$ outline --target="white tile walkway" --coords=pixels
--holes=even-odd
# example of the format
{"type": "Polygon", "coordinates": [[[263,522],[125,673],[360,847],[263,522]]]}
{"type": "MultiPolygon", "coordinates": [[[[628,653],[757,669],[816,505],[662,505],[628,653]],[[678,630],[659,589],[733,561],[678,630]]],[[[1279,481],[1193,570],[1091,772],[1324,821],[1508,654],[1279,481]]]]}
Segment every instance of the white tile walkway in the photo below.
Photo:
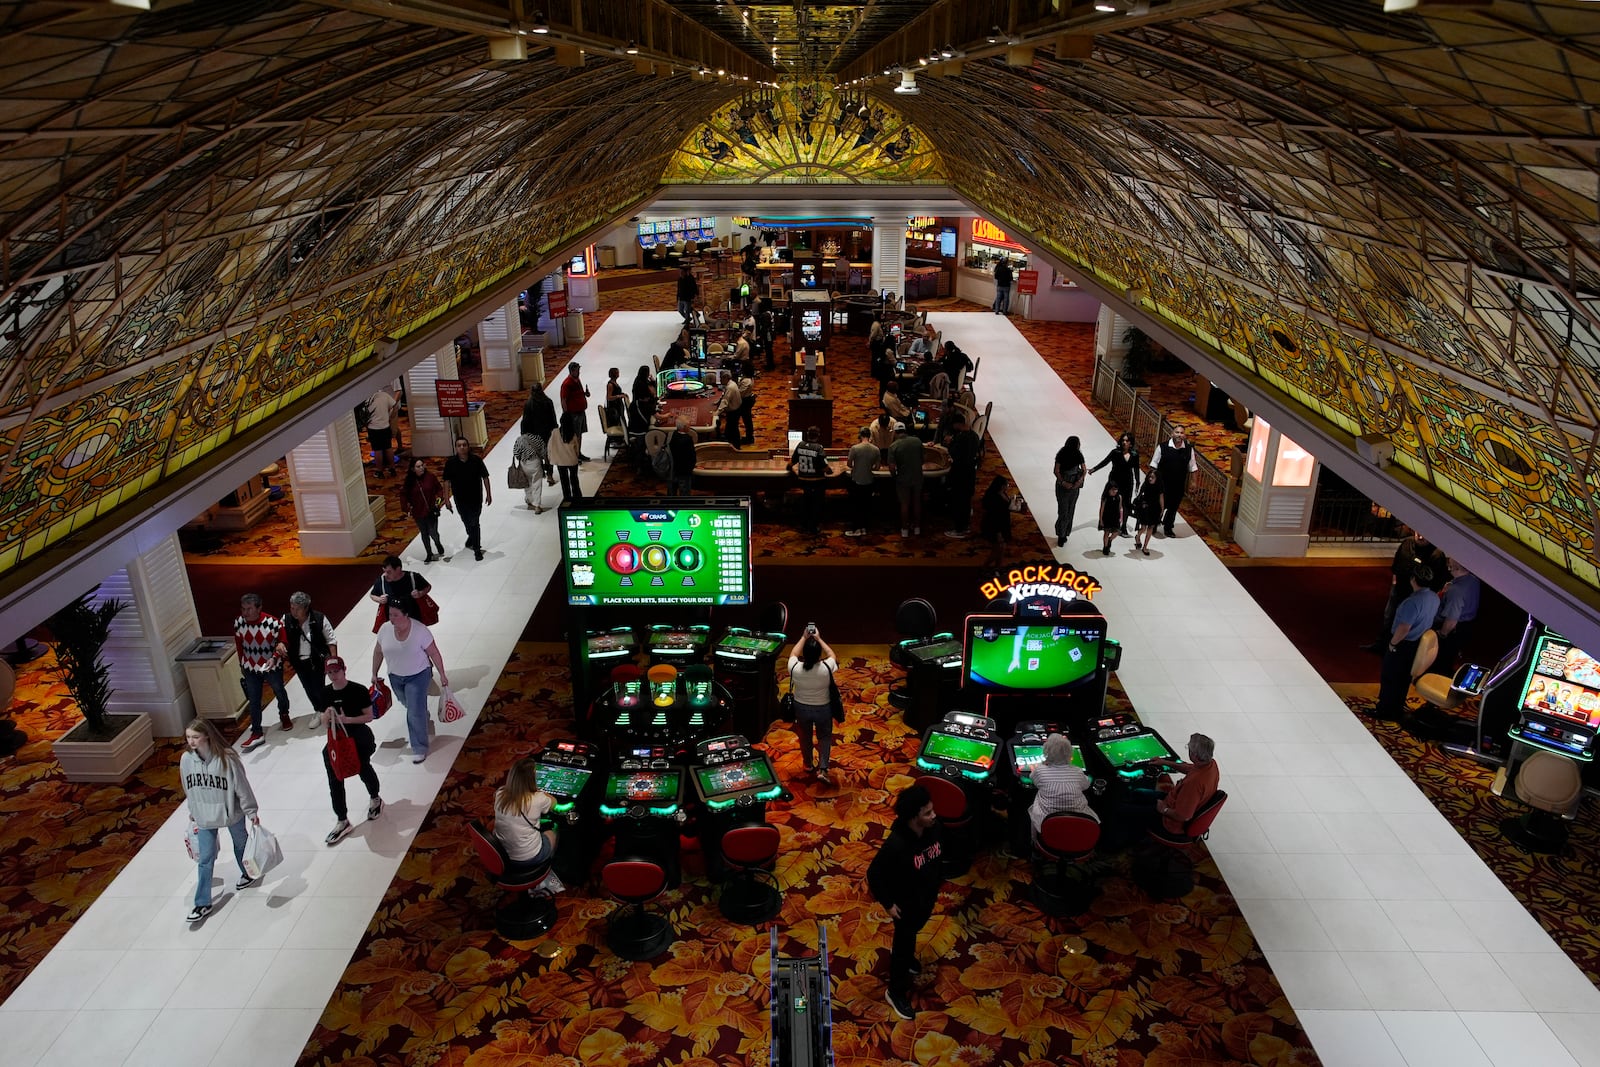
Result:
{"type": "MultiPolygon", "coordinates": [[[[1078,531],[1056,558],[1095,573],[1108,587],[1098,601],[1125,649],[1121,680],[1141,716],[1173,739],[1198,729],[1215,737],[1230,801],[1210,840],[1213,854],[1325,1064],[1334,1067],[1600,1066],[1600,996],[1437,813],[1196,536],[1153,541],[1151,557],[1130,555],[1123,539],[1103,558],[1088,491],[1078,510],[1078,531]]],[[[182,923],[192,891],[193,867],[182,850],[178,813],[4,1005],[7,1064],[293,1064],[557,563],[554,515],[534,516],[502,484],[514,434],[489,454],[497,501],[483,513],[487,559],[479,565],[465,556],[428,569],[444,611],[439,641],[468,718],[447,727],[424,766],[410,765],[398,715],[381,724],[378,766],[388,810],[332,850],[320,843],[331,821],[316,736],[269,731],[270,745],[246,757],[268,823],[285,844],[286,861],[261,887],[230,896],[199,932],[182,923]]],[[[1056,447],[1074,432],[1095,460],[1111,446],[1110,437],[1005,318],[981,314],[935,315],[946,336],[986,359],[978,393],[995,405],[990,431],[1046,534],[1055,519],[1050,466],[1056,447]]],[[[627,377],[672,334],[672,313],[612,315],[584,348],[585,374],[597,395],[611,364],[627,377]]],[[[370,652],[370,608],[363,600],[340,626],[343,654],[360,664],[370,652]]],[[[596,485],[604,469],[593,463],[583,470],[586,490],[596,485]]],[[[458,547],[462,531],[446,517],[444,541],[458,547]]],[[[227,885],[237,876],[226,857],[217,866],[227,885]]],[[[586,450],[600,455],[597,430],[586,450]]]]}

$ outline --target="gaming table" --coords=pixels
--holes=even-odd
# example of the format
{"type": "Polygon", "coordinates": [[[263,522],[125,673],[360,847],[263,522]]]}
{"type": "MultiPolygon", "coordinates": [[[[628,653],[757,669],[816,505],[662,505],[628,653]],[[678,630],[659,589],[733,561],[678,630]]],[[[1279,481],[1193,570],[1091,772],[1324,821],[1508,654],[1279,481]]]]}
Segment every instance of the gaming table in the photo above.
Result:
{"type": "MultiPolygon", "coordinates": [[[[760,492],[779,492],[800,486],[800,479],[787,471],[789,456],[783,452],[740,451],[722,442],[708,442],[697,446],[695,479],[719,494],[750,494],[760,492]]],[[[929,445],[924,448],[924,479],[937,480],[946,476],[950,468],[949,456],[942,446],[929,445]]],[[[846,450],[828,450],[828,458],[836,476],[823,482],[827,488],[845,488],[846,450]]],[[[886,465],[874,471],[875,479],[888,481],[892,476],[886,465]]]]}

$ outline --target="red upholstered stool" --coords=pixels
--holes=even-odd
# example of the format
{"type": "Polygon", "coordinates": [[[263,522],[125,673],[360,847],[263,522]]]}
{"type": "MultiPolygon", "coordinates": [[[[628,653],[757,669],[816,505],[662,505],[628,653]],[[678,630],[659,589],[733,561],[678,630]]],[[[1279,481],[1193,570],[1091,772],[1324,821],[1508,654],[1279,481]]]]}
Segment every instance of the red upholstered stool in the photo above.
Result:
{"type": "Polygon", "coordinates": [[[1227,797],[1226,791],[1218,790],[1185,825],[1181,833],[1173,834],[1159,827],[1150,831],[1148,837],[1152,846],[1135,859],[1132,869],[1134,880],[1150,895],[1159,899],[1173,899],[1187,895],[1194,887],[1194,861],[1191,850],[1207,836],[1227,797]]]}
{"type": "Polygon", "coordinates": [[[469,823],[468,832],[473,847],[486,872],[508,896],[496,912],[496,932],[507,940],[529,940],[547,931],[555,924],[557,908],[549,896],[531,896],[528,891],[537,887],[549,876],[554,857],[542,865],[523,873],[510,874],[511,863],[497,837],[480,823],[476,821],[469,823]]]}
{"type": "Polygon", "coordinates": [[[944,869],[947,877],[957,877],[970,867],[975,847],[974,835],[975,825],[965,791],[957,784],[945,778],[931,775],[921,775],[916,782],[928,789],[942,829],[944,848],[944,869]]]}
{"type": "Polygon", "coordinates": [[[719,906],[725,917],[737,922],[759,925],[773,919],[782,907],[782,895],[772,870],[779,847],[780,835],[776,827],[762,824],[738,827],[725,833],[721,840],[721,853],[730,874],[719,897],[719,906]]]}
{"type": "Polygon", "coordinates": [[[608,925],[607,944],[616,955],[627,960],[640,961],[656,958],[665,952],[675,938],[675,932],[667,917],[645,911],[643,906],[661,895],[667,886],[667,871],[654,861],[627,858],[610,861],[601,869],[601,882],[606,891],[625,906],[613,914],[608,925]]]}
{"type": "Polygon", "coordinates": [[[1094,819],[1078,813],[1062,812],[1047,816],[1032,839],[1035,864],[1035,877],[1030,897],[1042,911],[1052,916],[1075,915],[1085,911],[1099,889],[1088,876],[1084,865],[1092,856],[1100,835],[1100,824],[1094,819]]]}

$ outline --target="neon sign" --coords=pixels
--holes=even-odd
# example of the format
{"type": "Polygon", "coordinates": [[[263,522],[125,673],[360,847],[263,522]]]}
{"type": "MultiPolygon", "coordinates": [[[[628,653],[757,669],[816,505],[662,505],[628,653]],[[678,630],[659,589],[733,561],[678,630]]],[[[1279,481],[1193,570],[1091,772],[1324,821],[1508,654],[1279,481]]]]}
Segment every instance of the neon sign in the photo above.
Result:
{"type": "Polygon", "coordinates": [[[1005,232],[987,220],[979,218],[972,218],[969,232],[972,240],[988,244],[1006,247],[1026,252],[1027,248],[1009,238],[1005,232]]]}
{"type": "Polygon", "coordinates": [[[982,596],[990,601],[1008,593],[1012,605],[1037,597],[1052,597],[1062,600],[1090,600],[1104,587],[1094,577],[1063,565],[1052,562],[1013,568],[1004,575],[983,583],[980,588],[982,596]]]}

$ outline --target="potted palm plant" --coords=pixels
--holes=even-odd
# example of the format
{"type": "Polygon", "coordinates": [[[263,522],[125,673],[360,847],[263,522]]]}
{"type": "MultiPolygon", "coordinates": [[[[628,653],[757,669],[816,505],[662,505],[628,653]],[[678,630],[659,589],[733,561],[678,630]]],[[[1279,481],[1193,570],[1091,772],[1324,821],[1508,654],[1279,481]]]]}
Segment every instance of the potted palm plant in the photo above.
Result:
{"type": "Polygon", "coordinates": [[[154,751],[153,728],[148,714],[113,714],[108,711],[112,688],[109,668],[102,655],[115,618],[128,604],[111,598],[96,602],[92,591],[69,603],[50,618],[49,627],[55,638],[56,672],[84,716],[84,721],[53,743],[52,749],[68,780],[84,782],[123,782],[154,751]]]}

